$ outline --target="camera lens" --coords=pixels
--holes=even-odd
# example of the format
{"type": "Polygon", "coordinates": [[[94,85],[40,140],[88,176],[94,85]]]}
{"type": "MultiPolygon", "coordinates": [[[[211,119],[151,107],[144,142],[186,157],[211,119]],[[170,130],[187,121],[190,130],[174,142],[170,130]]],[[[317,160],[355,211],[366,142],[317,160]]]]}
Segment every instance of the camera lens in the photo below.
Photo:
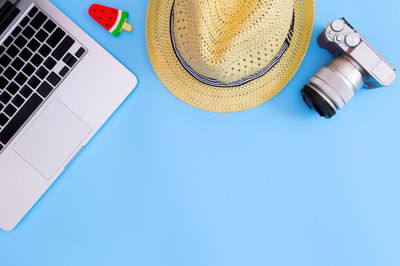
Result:
{"type": "Polygon", "coordinates": [[[363,69],[353,60],[349,57],[343,54],[334,58],[329,64],[321,69],[315,76],[311,78],[310,83],[305,86],[301,92],[304,100],[309,107],[317,111],[322,117],[329,118],[333,117],[337,111],[344,107],[361,87],[363,86],[365,77],[363,69]]]}
{"type": "Polygon", "coordinates": [[[303,98],[303,99],[310,109],[312,109],[316,110],[321,117],[329,118],[333,117],[336,113],[336,111],[332,103],[330,103],[327,99],[323,97],[321,93],[317,93],[318,89],[313,86],[312,84],[309,84],[304,86],[303,90],[301,91],[303,98]]]}

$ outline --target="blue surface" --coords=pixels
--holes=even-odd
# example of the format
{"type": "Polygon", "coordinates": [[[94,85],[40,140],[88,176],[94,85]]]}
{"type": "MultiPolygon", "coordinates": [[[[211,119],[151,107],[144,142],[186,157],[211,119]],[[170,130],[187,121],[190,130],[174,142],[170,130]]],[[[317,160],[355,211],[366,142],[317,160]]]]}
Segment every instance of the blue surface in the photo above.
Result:
{"type": "Polygon", "coordinates": [[[110,0],[102,2],[129,11],[135,31],[116,38],[99,27],[86,13],[91,0],[54,0],[55,4],[137,75],[140,82],[135,91],[13,232],[0,232],[0,266],[27,265],[52,266],[56,265],[239,266],[250,265],[303,266],[396,266],[400,265],[400,175],[399,162],[400,140],[399,106],[400,92],[399,79],[391,88],[371,91],[365,89],[333,120],[320,119],[305,107],[298,91],[316,71],[331,59],[330,55],[316,46],[316,37],[329,19],[344,16],[396,66],[400,66],[400,40],[398,16],[400,2],[396,0],[376,1],[317,1],[314,36],[308,53],[298,73],[286,88],[274,99],[258,108],[235,114],[217,114],[198,110],[179,101],[162,86],[152,70],[145,48],[145,20],[147,1],[110,0]]]}

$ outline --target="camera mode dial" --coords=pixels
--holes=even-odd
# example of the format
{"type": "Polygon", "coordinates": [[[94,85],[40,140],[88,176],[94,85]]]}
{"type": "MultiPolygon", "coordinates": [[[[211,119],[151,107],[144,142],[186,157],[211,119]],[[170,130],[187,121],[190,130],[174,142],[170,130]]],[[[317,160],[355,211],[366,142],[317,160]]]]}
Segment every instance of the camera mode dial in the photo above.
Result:
{"type": "Polygon", "coordinates": [[[332,29],[337,32],[339,32],[343,30],[345,25],[344,21],[340,19],[335,19],[337,20],[334,20],[331,24],[332,29]]]}

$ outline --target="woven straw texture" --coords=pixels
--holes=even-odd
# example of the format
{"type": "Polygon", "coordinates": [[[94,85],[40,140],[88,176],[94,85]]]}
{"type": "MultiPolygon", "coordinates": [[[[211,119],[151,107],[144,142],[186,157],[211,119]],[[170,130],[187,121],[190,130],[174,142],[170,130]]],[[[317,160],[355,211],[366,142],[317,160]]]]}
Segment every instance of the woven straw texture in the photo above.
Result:
{"type": "Polygon", "coordinates": [[[150,0],[148,9],[146,30],[148,54],[153,67],[160,80],[170,92],[183,101],[198,108],[214,112],[235,112],[249,109],[264,103],[276,95],[287,83],[292,77],[298,68],[307,50],[311,38],[314,15],[314,4],[312,0],[158,0],[150,0]],[[263,76],[239,86],[233,87],[216,87],[204,84],[196,79],[185,70],[177,58],[172,45],[170,27],[171,11],[174,5],[174,33],[177,48],[187,63],[197,72],[203,76],[225,82],[232,82],[252,74],[267,66],[279,51],[288,35],[294,13],[294,31],[290,46],[277,64],[263,76]]]}

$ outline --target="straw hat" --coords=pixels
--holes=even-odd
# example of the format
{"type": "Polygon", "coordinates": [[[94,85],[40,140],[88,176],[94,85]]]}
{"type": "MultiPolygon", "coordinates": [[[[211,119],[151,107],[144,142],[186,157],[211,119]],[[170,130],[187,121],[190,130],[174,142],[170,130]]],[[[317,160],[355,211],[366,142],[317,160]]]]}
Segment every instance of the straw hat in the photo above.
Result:
{"type": "Polygon", "coordinates": [[[266,102],[278,93],[292,77],[298,68],[305,54],[311,38],[314,15],[314,0],[150,0],[148,9],[146,30],[148,54],[155,72],[168,90],[181,100],[195,107],[214,112],[234,112],[252,108],[266,102]]]}

